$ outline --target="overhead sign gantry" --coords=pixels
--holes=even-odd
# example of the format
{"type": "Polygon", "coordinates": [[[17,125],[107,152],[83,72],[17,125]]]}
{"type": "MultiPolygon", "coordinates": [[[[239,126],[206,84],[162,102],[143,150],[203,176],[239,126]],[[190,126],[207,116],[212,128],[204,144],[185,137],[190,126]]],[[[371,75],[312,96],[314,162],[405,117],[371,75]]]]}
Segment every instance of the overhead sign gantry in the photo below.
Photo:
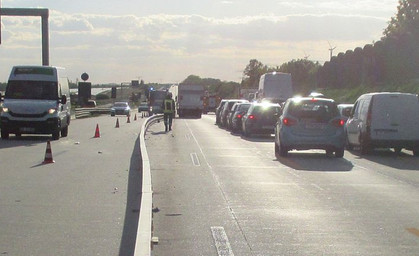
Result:
{"type": "MultiPolygon", "coordinates": [[[[47,66],[49,65],[49,30],[48,26],[49,10],[42,8],[2,8],[0,4],[0,27],[1,25],[1,16],[40,16],[41,18],[42,43],[42,65],[47,66]]],[[[1,43],[1,26],[0,28],[0,45],[1,43]]]]}

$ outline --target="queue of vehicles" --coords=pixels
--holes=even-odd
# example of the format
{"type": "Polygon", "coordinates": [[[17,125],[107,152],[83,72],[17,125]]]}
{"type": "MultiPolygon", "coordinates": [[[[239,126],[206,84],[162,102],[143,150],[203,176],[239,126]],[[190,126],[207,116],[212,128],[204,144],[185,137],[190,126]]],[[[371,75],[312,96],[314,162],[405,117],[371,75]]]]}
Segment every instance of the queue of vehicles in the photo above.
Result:
{"type": "Polygon", "coordinates": [[[419,156],[419,100],[418,95],[407,93],[388,92],[362,94],[354,104],[337,104],[333,99],[328,99],[323,96],[317,97],[295,97],[287,99],[283,104],[254,102],[250,102],[234,99],[222,101],[216,111],[216,124],[235,133],[241,133],[245,138],[254,135],[267,134],[275,136],[274,143],[275,154],[278,158],[288,156],[288,151],[297,150],[322,149],[330,156],[334,154],[338,158],[343,157],[345,148],[352,151],[355,147],[359,148],[361,154],[366,154],[377,148],[392,148],[397,154],[403,149],[412,151],[414,156],[419,156]]]}
{"type": "Polygon", "coordinates": [[[323,94],[313,93],[306,97],[292,97],[292,86],[289,74],[279,73],[274,72],[263,75],[260,80],[257,101],[250,102],[246,100],[232,99],[222,100],[216,110],[216,124],[235,133],[241,133],[245,138],[257,134],[275,134],[274,147],[276,157],[287,157],[289,151],[298,150],[320,149],[325,151],[327,156],[343,157],[345,149],[352,150],[356,147],[360,149],[360,154],[365,154],[376,148],[392,148],[397,154],[403,149],[412,151],[414,156],[419,156],[419,100],[418,95],[407,93],[390,92],[372,93],[361,95],[354,104],[339,104],[332,99],[327,99],[323,94]]]}

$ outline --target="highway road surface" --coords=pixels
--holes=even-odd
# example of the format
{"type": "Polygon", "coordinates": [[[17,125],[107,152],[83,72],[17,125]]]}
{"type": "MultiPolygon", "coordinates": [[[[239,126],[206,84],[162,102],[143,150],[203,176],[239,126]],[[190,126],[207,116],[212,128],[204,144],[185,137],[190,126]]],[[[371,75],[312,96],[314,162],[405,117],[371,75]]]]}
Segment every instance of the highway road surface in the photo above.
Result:
{"type": "Polygon", "coordinates": [[[120,255],[124,256],[133,255],[137,228],[141,187],[139,147],[138,138],[142,123],[145,119],[134,121],[132,116],[129,124],[125,116],[102,116],[71,121],[68,137],[51,142],[52,157],[55,163],[43,165],[46,149],[46,143],[50,136],[36,135],[24,135],[20,138],[11,135],[9,140],[0,140],[0,255],[13,256],[86,255],[120,255]],[[99,127],[100,138],[94,138],[97,124],[99,127]],[[117,117],[120,125],[115,129],[117,117]]]}
{"type": "Polygon", "coordinates": [[[153,235],[157,240],[153,247],[153,256],[180,255],[238,255],[242,256],[297,255],[404,255],[419,255],[419,159],[407,151],[398,156],[389,150],[379,150],[366,157],[346,151],[343,160],[327,156],[320,150],[290,152],[289,157],[277,160],[274,155],[273,137],[254,137],[247,139],[215,126],[215,115],[206,115],[199,119],[175,119],[173,132],[165,133],[163,124],[155,124],[150,127],[146,137],[147,150],[150,158],[153,188],[153,235]]]}
{"type": "MultiPolygon", "coordinates": [[[[419,159],[406,150],[399,156],[388,150],[377,151],[367,157],[346,151],[343,159],[328,157],[321,151],[290,152],[289,157],[277,160],[274,156],[273,138],[268,136],[245,138],[215,126],[215,115],[205,115],[200,119],[175,119],[172,132],[165,133],[162,122],[153,124],[146,134],[145,140],[151,164],[153,195],[153,256],[178,255],[258,255],[417,255],[419,248],[419,159]]],[[[117,117],[102,116],[88,119],[72,120],[68,137],[51,142],[54,164],[43,164],[48,136],[37,135],[11,136],[9,140],[0,140],[0,255],[106,255],[133,255],[137,229],[141,191],[141,159],[139,155],[139,134],[144,118],[126,123],[126,117],[118,116],[120,128],[115,128],[117,117]],[[100,138],[94,138],[96,125],[99,125],[100,138]]]]}

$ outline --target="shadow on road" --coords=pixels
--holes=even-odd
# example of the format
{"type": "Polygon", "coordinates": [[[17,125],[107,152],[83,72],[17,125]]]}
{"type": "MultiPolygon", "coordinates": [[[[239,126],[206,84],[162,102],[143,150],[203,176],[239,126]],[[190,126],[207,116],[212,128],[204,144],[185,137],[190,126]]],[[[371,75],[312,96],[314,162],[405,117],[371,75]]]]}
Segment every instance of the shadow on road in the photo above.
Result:
{"type": "Polygon", "coordinates": [[[278,159],[279,162],[289,167],[297,170],[306,171],[311,171],[334,172],[347,172],[352,170],[354,166],[352,163],[344,158],[336,158],[333,156],[328,156],[324,153],[308,153],[300,152],[296,153],[291,151],[287,157],[282,157],[278,159]]]}
{"type": "Polygon", "coordinates": [[[139,216],[140,205],[141,201],[142,181],[142,162],[139,143],[140,143],[140,138],[137,138],[132,154],[130,162],[129,178],[128,179],[126,211],[125,214],[123,230],[122,237],[120,245],[119,256],[131,256],[134,254],[137,231],[139,216]]]}
{"type": "Polygon", "coordinates": [[[31,135],[27,136],[27,135],[18,136],[10,135],[9,139],[3,140],[5,139],[0,139],[0,149],[10,148],[24,146],[32,146],[38,144],[46,143],[48,141],[52,141],[51,136],[47,135],[31,135]]]}
{"type": "Polygon", "coordinates": [[[349,151],[353,154],[359,158],[362,158],[372,162],[379,163],[377,164],[388,166],[400,170],[419,171],[419,158],[413,155],[412,151],[404,151],[397,153],[392,150],[388,149],[376,149],[371,151],[364,155],[361,155],[359,150],[349,151]]]}

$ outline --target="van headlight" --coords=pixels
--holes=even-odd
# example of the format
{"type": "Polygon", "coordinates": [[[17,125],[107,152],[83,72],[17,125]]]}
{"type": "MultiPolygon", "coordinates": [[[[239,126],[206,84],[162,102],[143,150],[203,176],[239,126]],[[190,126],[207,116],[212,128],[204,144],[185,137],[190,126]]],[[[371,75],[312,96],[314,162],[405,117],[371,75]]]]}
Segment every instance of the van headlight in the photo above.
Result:
{"type": "Polygon", "coordinates": [[[50,114],[54,114],[57,110],[58,109],[52,108],[48,110],[49,115],[50,114]]]}

